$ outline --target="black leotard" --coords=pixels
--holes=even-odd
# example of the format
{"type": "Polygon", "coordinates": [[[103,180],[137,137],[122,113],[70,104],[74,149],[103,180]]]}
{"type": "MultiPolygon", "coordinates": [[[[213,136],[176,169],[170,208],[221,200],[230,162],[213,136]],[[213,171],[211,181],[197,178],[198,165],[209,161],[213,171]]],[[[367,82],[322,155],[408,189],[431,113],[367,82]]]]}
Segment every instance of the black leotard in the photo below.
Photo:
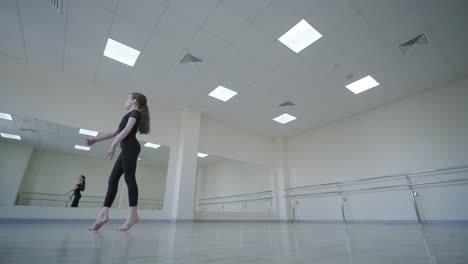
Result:
{"type": "Polygon", "coordinates": [[[134,110],[124,115],[119,125],[118,130],[119,134],[126,126],[130,117],[136,118],[136,122],[132,128],[131,132],[121,141],[120,145],[122,150],[114,165],[113,169],[109,178],[107,194],[104,203],[104,207],[111,207],[117,193],[118,183],[121,176],[123,173],[128,189],[129,203],[130,207],[137,206],[138,200],[138,188],[135,176],[137,161],[141,148],[136,136],[141,116],[141,112],[134,110]]]}

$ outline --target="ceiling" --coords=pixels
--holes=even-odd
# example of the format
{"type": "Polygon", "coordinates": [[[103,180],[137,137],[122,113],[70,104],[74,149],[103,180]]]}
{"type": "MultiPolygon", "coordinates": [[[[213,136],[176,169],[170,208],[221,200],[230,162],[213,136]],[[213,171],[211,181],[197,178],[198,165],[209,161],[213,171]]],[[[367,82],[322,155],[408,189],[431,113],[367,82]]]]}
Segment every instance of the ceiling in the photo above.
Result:
{"type": "MultiPolygon", "coordinates": [[[[0,137],[0,141],[13,143],[30,145],[34,146],[36,150],[46,151],[85,156],[98,159],[103,160],[109,148],[110,142],[104,143],[98,143],[92,146],[90,151],[78,150],[73,147],[79,145],[85,146],[85,141],[89,136],[79,134],[79,128],[72,127],[17,115],[12,115],[12,121],[8,120],[0,119],[0,132],[12,134],[21,136],[21,141],[13,139],[8,139],[0,137]]],[[[139,163],[149,166],[164,167],[168,166],[170,148],[163,145],[157,149],[148,148],[143,146],[145,142],[140,141],[142,148],[139,156],[141,159],[139,163]]],[[[118,148],[116,155],[120,152],[118,148]]]]}
{"type": "Polygon", "coordinates": [[[63,0],[61,13],[52,9],[49,0],[2,0],[0,6],[0,52],[48,68],[119,91],[140,91],[157,100],[163,100],[176,106],[196,108],[205,115],[269,136],[293,135],[389,103],[393,101],[465,76],[468,72],[468,35],[465,27],[468,23],[468,0],[326,0],[138,0],[83,0],[77,1],[63,0]],[[324,36],[297,55],[276,40],[302,19],[305,19],[324,36]],[[109,37],[141,51],[140,57],[133,68],[102,56],[106,42],[109,37]],[[382,85],[355,96],[344,86],[370,74],[382,85]],[[429,46],[412,49],[404,56],[398,46],[423,32],[429,40],[429,46]],[[207,96],[219,84],[240,93],[226,103],[207,96]],[[293,115],[299,118],[285,125],[274,122],[272,118],[284,113],[293,115]],[[204,61],[192,64],[177,64],[187,52],[204,61]],[[277,107],[285,101],[292,101],[297,106],[277,107]]]}

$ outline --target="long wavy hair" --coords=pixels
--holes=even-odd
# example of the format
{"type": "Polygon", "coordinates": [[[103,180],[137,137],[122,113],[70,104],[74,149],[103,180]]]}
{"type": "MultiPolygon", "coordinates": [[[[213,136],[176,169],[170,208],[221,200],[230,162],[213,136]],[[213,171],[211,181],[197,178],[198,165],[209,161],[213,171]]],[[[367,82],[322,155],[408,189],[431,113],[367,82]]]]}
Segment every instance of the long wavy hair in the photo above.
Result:
{"type": "Polygon", "coordinates": [[[138,107],[141,113],[141,118],[139,122],[138,131],[139,129],[140,134],[148,134],[150,131],[150,117],[149,110],[147,105],[147,101],[146,96],[140,93],[134,92],[135,93],[131,93],[132,98],[136,100],[138,103],[138,107]]]}

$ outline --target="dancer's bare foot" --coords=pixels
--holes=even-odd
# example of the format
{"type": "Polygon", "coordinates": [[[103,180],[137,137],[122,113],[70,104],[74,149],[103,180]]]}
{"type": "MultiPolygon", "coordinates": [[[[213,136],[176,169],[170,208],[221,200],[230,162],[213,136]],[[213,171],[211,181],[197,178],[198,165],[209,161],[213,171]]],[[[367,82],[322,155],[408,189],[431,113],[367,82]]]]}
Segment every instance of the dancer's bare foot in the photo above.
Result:
{"type": "Polygon", "coordinates": [[[126,231],[128,230],[135,224],[140,220],[138,216],[133,216],[135,217],[128,218],[124,224],[119,228],[118,227],[117,231],[126,231]]]}
{"type": "Polygon", "coordinates": [[[96,221],[94,225],[93,225],[87,230],[94,231],[99,230],[101,227],[109,221],[109,217],[105,215],[103,216],[99,216],[96,221]]]}

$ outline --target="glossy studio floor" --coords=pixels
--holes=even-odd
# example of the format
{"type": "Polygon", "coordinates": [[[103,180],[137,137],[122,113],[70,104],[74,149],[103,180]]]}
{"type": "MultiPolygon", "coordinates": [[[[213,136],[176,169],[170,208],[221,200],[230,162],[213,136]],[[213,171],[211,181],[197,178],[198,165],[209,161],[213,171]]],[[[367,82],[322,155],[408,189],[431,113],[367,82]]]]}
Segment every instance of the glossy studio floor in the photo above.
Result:
{"type": "Polygon", "coordinates": [[[468,264],[468,0],[34,0],[0,0],[0,264],[81,263],[264,264],[468,264]],[[98,231],[88,231],[103,204],[112,203],[111,221],[98,231]],[[141,221],[126,232],[117,232],[131,205],[129,223],[137,219],[133,205],[137,204],[141,221]],[[114,170],[109,193],[108,182],[116,160],[125,146],[124,162],[114,170]],[[127,171],[117,183],[119,171],[127,171]]]}
{"type": "Polygon", "coordinates": [[[92,232],[86,230],[87,223],[12,223],[0,225],[0,254],[2,263],[157,263],[319,263],[390,263],[468,263],[468,225],[429,224],[420,226],[415,224],[337,224],[245,222],[219,223],[143,223],[136,226],[129,232],[116,232],[117,224],[109,224],[100,231],[92,232]]]}

